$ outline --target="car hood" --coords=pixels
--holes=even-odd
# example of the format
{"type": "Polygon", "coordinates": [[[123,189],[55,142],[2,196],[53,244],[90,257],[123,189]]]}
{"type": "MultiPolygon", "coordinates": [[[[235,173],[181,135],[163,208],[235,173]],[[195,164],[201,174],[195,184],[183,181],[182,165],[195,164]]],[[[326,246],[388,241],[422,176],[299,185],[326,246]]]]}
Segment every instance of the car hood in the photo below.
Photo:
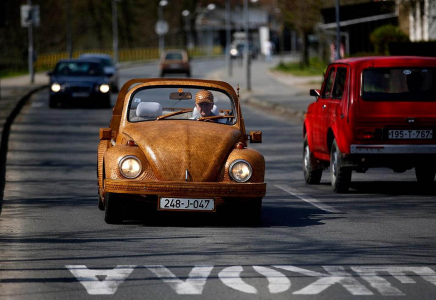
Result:
{"type": "Polygon", "coordinates": [[[158,180],[167,181],[185,181],[186,169],[188,172],[188,181],[201,182],[208,182],[215,181],[219,174],[230,152],[234,147],[237,141],[243,139],[242,134],[239,130],[229,126],[220,124],[192,121],[181,121],[161,120],[140,123],[136,124],[130,124],[129,130],[123,131],[128,135],[137,143],[144,153],[148,161],[158,180]]]}
{"type": "Polygon", "coordinates": [[[52,77],[51,78],[51,82],[57,82],[62,84],[65,83],[80,83],[87,84],[102,83],[106,81],[104,76],[54,76],[52,77]]]}

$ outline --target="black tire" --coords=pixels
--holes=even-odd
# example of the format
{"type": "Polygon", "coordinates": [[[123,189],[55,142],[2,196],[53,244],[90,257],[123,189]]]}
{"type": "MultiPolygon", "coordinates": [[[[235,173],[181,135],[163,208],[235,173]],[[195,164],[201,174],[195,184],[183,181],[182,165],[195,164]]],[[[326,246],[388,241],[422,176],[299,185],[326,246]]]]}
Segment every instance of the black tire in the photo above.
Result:
{"type": "Polygon", "coordinates": [[[58,102],[50,98],[49,101],[49,108],[57,108],[58,106],[58,102]]]}
{"type": "Polygon", "coordinates": [[[417,180],[420,184],[429,184],[433,183],[435,178],[436,172],[436,168],[427,166],[416,166],[415,169],[415,173],[417,180]]]}
{"type": "Polygon", "coordinates": [[[338,193],[344,193],[348,191],[351,183],[352,169],[343,167],[341,157],[341,153],[337,145],[336,140],[334,140],[331,147],[330,161],[331,179],[331,183],[333,190],[338,193]]]}
{"type": "Polygon", "coordinates": [[[165,73],[163,72],[161,72],[160,75],[160,77],[164,77],[165,73]]]}
{"type": "Polygon", "coordinates": [[[100,191],[98,194],[98,206],[99,210],[103,211],[105,210],[105,206],[103,201],[101,200],[103,200],[100,194],[100,191]]]}
{"type": "Polygon", "coordinates": [[[244,225],[251,226],[257,226],[260,224],[261,218],[262,202],[262,198],[255,198],[242,208],[241,209],[241,215],[244,216],[243,219],[244,225]]]}
{"type": "Polygon", "coordinates": [[[123,222],[122,209],[123,209],[122,204],[120,200],[117,196],[116,194],[106,192],[105,197],[105,222],[108,224],[119,224],[123,222]]]}
{"type": "Polygon", "coordinates": [[[306,134],[304,142],[303,155],[303,171],[305,180],[307,184],[319,184],[321,180],[323,170],[320,166],[315,164],[315,159],[310,151],[307,139],[307,135],[306,134]]]}
{"type": "Polygon", "coordinates": [[[186,74],[187,77],[191,77],[191,72],[189,70],[186,74]]]}

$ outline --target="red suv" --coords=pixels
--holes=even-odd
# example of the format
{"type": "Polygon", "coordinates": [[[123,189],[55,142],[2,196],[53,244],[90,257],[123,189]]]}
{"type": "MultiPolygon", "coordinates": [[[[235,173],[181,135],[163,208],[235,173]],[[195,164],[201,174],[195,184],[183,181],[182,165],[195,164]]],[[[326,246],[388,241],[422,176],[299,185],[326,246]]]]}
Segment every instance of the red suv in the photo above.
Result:
{"type": "Polygon", "coordinates": [[[328,66],[321,90],[311,90],[309,94],[316,97],[316,102],[309,105],[304,123],[304,145],[303,164],[305,180],[309,184],[316,184],[320,182],[323,170],[330,166],[331,182],[334,192],[346,192],[349,188],[353,171],[365,173],[369,168],[382,167],[390,168],[399,173],[414,168],[418,182],[427,185],[433,184],[436,172],[436,58],[418,57],[363,57],[338,60],[328,66]]]}

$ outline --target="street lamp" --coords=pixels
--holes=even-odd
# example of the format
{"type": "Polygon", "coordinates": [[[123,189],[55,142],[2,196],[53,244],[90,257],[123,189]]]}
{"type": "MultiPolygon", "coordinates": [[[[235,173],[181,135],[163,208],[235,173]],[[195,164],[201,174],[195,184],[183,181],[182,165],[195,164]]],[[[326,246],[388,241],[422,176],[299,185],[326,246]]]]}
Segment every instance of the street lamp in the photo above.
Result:
{"type": "Polygon", "coordinates": [[[113,36],[113,50],[114,60],[115,64],[117,64],[119,59],[118,56],[119,49],[118,48],[118,27],[117,6],[117,2],[119,2],[122,0],[112,0],[112,16],[113,36]]]}
{"type": "MultiPolygon", "coordinates": [[[[249,46],[249,13],[248,0],[244,0],[244,5],[245,25],[245,31],[246,35],[245,44],[244,58],[246,70],[246,81],[247,91],[251,91],[251,72],[250,67],[249,46]]],[[[259,0],[249,0],[253,3],[257,2],[259,0]]]]}
{"type": "Polygon", "coordinates": [[[160,54],[162,54],[164,50],[164,46],[165,42],[164,35],[167,31],[168,29],[168,24],[164,21],[163,14],[163,7],[167,6],[168,5],[168,1],[166,0],[162,0],[159,2],[158,11],[158,16],[159,20],[158,24],[160,24],[156,27],[160,27],[159,30],[160,32],[158,33],[159,37],[159,50],[160,54]]]}
{"type": "MultiPolygon", "coordinates": [[[[211,55],[213,50],[213,30],[212,26],[208,26],[210,27],[210,31],[208,45],[208,54],[211,55]]],[[[207,9],[210,11],[213,11],[216,7],[216,5],[212,3],[211,3],[207,5],[207,9]]]]}
{"type": "Polygon", "coordinates": [[[185,29],[187,41],[187,46],[186,44],[187,49],[191,49],[192,47],[191,27],[190,11],[188,10],[183,10],[182,13],[182,15],[185,19],[185,29]]]}
{"type": "Polygon", "coordinates": [[[230,4],[230,0],[226,0],[225,8],[226,12],[226,47],[225,45],[227,67],[228,71],[228,76],[232,77],[232,63],[230,54],[231,34],[231,19],[230,4]]]}

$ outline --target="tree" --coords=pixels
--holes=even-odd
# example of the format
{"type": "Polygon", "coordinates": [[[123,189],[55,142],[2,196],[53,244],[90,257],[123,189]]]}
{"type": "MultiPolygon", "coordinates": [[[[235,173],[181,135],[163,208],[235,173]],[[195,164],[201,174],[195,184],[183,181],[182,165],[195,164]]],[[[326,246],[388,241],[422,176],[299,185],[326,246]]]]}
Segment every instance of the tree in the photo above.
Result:
{"type": "Polygon", "coordinates": [[[300,65],[302,68],[309,65],[309,48],[308,35],[313,32],[315,25],[319,23],[321,18],[320,10],[323,4],[323,0],[278,0],[279,5],[284,21],[294,26],[302,40],[302,49],[300,55],[300,65]]]}

